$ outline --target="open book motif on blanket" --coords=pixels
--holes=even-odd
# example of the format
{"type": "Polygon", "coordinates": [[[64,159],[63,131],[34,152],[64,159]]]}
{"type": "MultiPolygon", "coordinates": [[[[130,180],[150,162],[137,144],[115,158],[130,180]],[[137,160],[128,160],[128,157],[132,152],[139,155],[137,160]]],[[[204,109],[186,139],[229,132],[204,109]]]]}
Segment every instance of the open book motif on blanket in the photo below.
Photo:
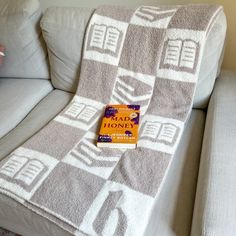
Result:
{"type": "Polygon", "coordinates": [[[179,71],[183,71],[191,73],[195,73],[199,52],[199,43],[196,42],[192,40],[172,39],[168,39],[164,44],[164,48],[163,50],[161,67],[159,68],[167,68],[179,71]]]}
{"type": "Polygon", "coordinates": [[[86,123],[90,122],[91,120],[95,115],[97,113],[97,109],[91,106],[86,105],[82,103],[74,102],[73,102],[69,108],[65,111],[64,115],[76,120],[80,120],[86,123]]]}
{"type": "Polygon", "coordinates": [[[177,136],[178,136],[179,129],[176,125],[169,123],[163,123],[156,121],[146,121],[143,126],[142,129],[141,134],[141,138],[145,138],[149,139],[154,142],[156,141],[158,142],[162,142],[169,145],[174,145],[174,141],[175,141],[177,136]]]}
{"type": "Polygon", "coordinates": [[[23,188],[26,189],[31,189],[31,187],[35,185],[35,182],[40,179],[41,176],[46,172],[48,168],[39,160],[35,159],[30,159],[24,156],[14,155],[16,156],[13,156],[4,164],[0,170],[0,177],[5,179],[10,180],[19,185],[23,188]]]}
{"type": "Polygon", "coordinates": [[[93,24],[91,27],[89,34],[89,42],[87,48],[87,50],[93,50],[97,51],[101,53],[109,54],[112,56],[118,56],[119,49],[121,44],[122,35],[123,33],[118,28],[101,24],[93,24]]]}

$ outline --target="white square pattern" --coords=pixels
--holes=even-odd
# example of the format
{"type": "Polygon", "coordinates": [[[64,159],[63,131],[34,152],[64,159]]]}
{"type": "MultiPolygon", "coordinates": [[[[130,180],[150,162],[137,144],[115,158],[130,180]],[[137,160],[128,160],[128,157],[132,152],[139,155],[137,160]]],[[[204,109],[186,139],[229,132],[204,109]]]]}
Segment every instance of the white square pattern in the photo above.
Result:
{"type": "Polygon", "coordinates": [[[56,121],[73,127],[79,128],[83,130],[87,130],[99,119],[100,111],[104,108],[104,104],[101,103],[94,100],[89,99],[75,95],[72,101],[66,111],[53,119],[56,121]]]}
{"type": "Polygon", "coordinates": [[[140,127],[140,135],[138,143],[139,148],[140,147],[145,147],[153,150],[160,151],[165,153],[174,154],[175,151],[179,142],[183,129],[184,123],[178,120],[166,118],[158,116],[150,115],[145,115],[142,120],[142,123],[140,127]]]}
{"type": "Polygon", "coordinates": [[[201,58],[203,50],[200,43],[205,36],[205,32],[201,31],[174,29],[167,29],[166,35],[164,41],[163,49],[160,62],[157,66],[157,77],[179,81],[196,83],[197,77],[199,70],[200,66],[199,62],[201,58]]]}
{"type": "Polygon", "coordinates": [[[88,29],[88,33],[86,37],[85,43],[85,47],[84,58],[87,59],[105,63],[113,65],[118,65],[126,33],[128,27],[128,23],[120,21],[107,17],[94,14],[90,22],[88,29]]]}
{"type": "Polygon", "coordinates": [[[56,166],[59,161],[52,157],[48,155],[35,151],[21,147],[14,151],[11,155],[7,161],[0,169],[0,185],[10,192],[14,192],[16,196],[17,196],[23,199],[29,200],[42,183],[56,166]]]}

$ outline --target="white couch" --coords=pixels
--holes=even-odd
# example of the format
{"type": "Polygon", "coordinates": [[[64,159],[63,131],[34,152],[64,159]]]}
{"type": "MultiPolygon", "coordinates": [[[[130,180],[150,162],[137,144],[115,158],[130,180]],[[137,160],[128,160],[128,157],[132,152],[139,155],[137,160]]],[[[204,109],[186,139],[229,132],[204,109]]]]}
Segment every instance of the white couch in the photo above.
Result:
{"type": "MultiPolygon", "coordinates": [[[[157,235],[164,236],[177,235],[181,236],[196,235],[219,236],[224,234],[230,236],[236,227],[235,212],[236,208],[235,187],[236,178],[233,180],[235,165],[234,155],[235,150],[232,140],[236,132],[234,125],[236,110],[236,82],[235,75],[231,72],[224,72],[219,75],[223,54],[223,49],[226,27],[225,15],[221,14],[211,29],[206,44],[192,112],[162,191],[153,210],[146,232],[147,236],[157,235]],[[218,76],[217,83],[211,96],[215,81],[218,76]]],[[[58,7],[49,8],[44,14],[42,20],[39,2],[35,0],[0,0],[0,43],[5,44],[7,56],[0,70],[0,160],[4,158],[12,151],[41,129],[67,105],[75,93],[79,77],[81,59],[85,30],[93,9],[58,7]]],[[[6,196],[0,194],[0,226],[26,236],[70,236],[67,232],[6,196]]]]}

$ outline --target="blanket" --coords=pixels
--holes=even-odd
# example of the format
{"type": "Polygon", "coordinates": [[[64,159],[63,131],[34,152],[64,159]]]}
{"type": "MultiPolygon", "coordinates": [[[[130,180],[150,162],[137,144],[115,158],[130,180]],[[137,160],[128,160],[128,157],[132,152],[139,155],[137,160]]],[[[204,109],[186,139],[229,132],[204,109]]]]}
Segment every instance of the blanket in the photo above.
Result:
{"type": "Polygon", "coordinates": [[[188,5],[184,6],[166,6],[160,7],[142,6],[132,10],[120,7],[104,6],[97,9],[90,20],[86,33],[80,77],[77,92],[69,105],[45,127],[12,153],[0,163],[0,192],[7,195],[37,213],[75,235],[143,235],[154,203],[157,199],[165,180],[183,131],[185,123],[191,112],[195,90],[205,43],[207,35],[222,7],[211,5],[188,5]],[[96,147],[96,140],[104,110],[106,104],[132,104],[141,105],[141,111],[138,147],[132,150],[103,148],[96,147]]]}

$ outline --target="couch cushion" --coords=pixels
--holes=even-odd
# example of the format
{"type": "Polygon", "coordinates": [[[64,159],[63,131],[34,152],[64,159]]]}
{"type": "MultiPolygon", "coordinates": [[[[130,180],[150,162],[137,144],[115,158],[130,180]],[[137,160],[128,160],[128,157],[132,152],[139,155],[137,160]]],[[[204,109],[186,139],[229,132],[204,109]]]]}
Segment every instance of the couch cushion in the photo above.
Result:
{"type": "Polygon", "coordinates": [[[49,77],[47,57],[45,44],[44,43],[39,25],[39,21],[41,17],[41,12],[39,2],[36,0],[0,0],[0,44],[5,45],[5,52],[6,56],[3,63],[0,68],[0,77],[12,77],[35,78],[41,78],[48,79],[49,77]]]}
{"type": "Polygon", "coordinates": [[[2,138],[0,140],[0,160],[12,152],[16,148],[21,145],[29,138],[39,130],[43,127],[63,109],[69,102],[72,99],[73,95],[69,93],[59,90],[53,90],[36,105],[33,109],[26,117],[23,121],[18,124],[15,128],[2,138]]]}
{"type": "MultiPolygon", "coordinates": [[[[78,81],[81,58],[82,44],[87,23],[92,13],[92,9],[74,8],[52,7],[46,10],[41,22],[41,26],[45,40],[47,44],[49,55],[52,82],[55,87],[66,91],[73,92],[76,90],[78,81]],[[67,38],[69,34],[71,38],[67,38]]],[[[219,16],[209,32],[200,69],[200,75],[194,100],[194,108],[206,108],[217,74],[221,65],[223,56],[222,49],[224,44],[226,27],[226,20],[223,11],[219,16]]]]}
{"type": "MultiPolygon", "coordinates": [[[[205,112],[194,109],[186,128],[174,160],[170,168],[169,174],[166,179],[165,184],[154,209],[147,231],[145,235],[152,236],[160,235],[167,236],[175,235],[188,236],[190,235],[192,213],[194,201],[199,159],[201,148],[201,143],[205,120],[205,112]]],[[[3,195],[0,195],[0,225],[3,227],[26,236],[69,236],[71,235],[46,219],[29,210],[20,204],[9,198],[3,195]]],[[[11,142],[15,142],[13,138],[11,142]]]]}
{"type": "Polygon", "coordinates": [[[66,91],[75,93],[77,88],[78,80],[80,69],[80,65],[82,50],[83,41],[87,24],[92,13],[92,9],[74,8],[62,8],[56,7],[47,9],[41,21],[41,26],[43,33],[44,38],[47,44],[48,52],[49,56],[51,79],[54,87],[66,91]]]}
{"type": "Polygon", "coordinates": [[[229,71],[223,71],[216,85],[208,107],[207,117],[202,150],[201,159],[195,204],[191,236],[236,236],[236,150],[235,146],[236,134],[236,73],[229,71]]]}
{"type": "Polygon", "coordinates": [[[9,78],[5,79],[0,79],[0,138],[1,138],[17,125],[30,111],[35,105],[53,89],[51,84],[49,80],[31,79],[12,79],[9,78]]]}

